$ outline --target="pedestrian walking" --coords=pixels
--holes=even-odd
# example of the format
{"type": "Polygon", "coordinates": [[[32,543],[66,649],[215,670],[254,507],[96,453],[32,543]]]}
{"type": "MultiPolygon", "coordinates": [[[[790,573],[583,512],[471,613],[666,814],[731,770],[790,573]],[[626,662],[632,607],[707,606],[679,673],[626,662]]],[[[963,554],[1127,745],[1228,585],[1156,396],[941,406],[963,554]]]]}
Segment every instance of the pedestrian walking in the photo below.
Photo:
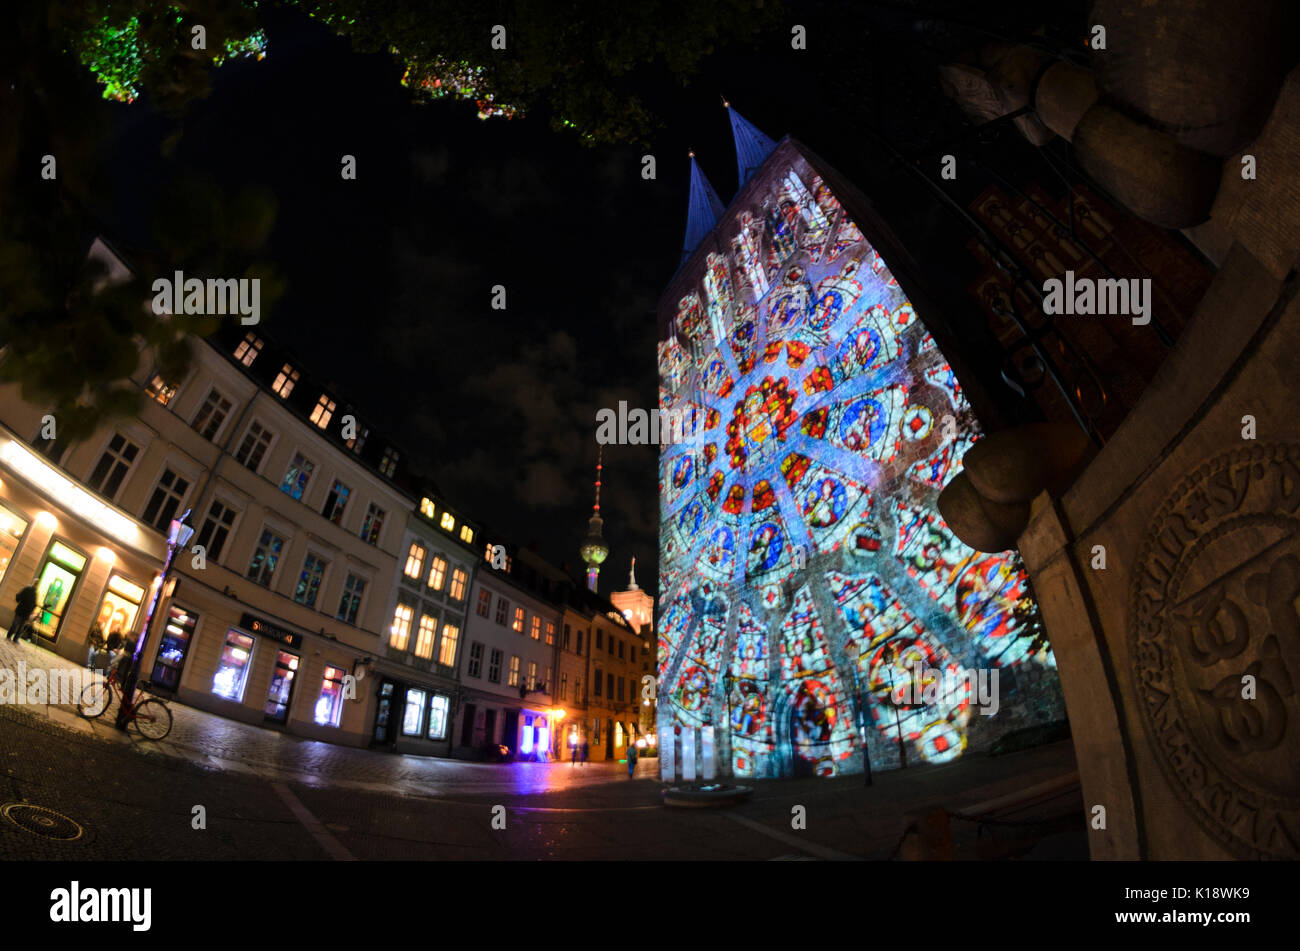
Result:
{"type": "Polygon", "coordinates": [[[589,750],[589,744],[585,739],[581,745],[581,761],[584,766],[588,764],[589,750]]]}
{"type": "Polygon", "coordinates": [[[638,757],[637,748],[634,744],[628,746],[627,753],[628,771],[629,779],[633,779],[638,757]]]}
{"type": "Polygon", "coordinates": [[[123,637],[119,630],[111,630],[107,637],[105,647],[108,653],[108,666],[110,669],[115,666],[120,656],[123,642],[123,637]]]}
{"type": "Polygon", "coordinates": [[[37,601],[36,583],[38,579],[34,579],[32,584],[25,587],[18,592],[15,598],[15,614],[6,638],[10,641],[17,643],[24,627],[35,608],[37,601]]]}
{"type": "Polygon", "coordinates": [[[576,740],[570,744],[571,748],[571,767],[576,766],[578,754],[578,746],[576,740]]]}
{"type": "Polygon", "coordinates": [[[88,638],[87,668],[96,669],[99,665],[100,655],[106,646],[106,638],[102,624],[98,620],[92,624],[88,638]]]}

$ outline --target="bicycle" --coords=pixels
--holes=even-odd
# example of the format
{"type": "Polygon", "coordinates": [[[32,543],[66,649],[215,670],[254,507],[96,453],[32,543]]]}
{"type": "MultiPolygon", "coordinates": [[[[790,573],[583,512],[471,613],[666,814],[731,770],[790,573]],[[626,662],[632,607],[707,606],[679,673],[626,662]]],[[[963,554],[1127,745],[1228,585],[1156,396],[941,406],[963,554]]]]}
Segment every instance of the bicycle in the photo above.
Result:
{"type": "MultiPolygon", "coordinates": [[[[166,703],[161,698],[149,697],[142,699],[137,699],[127,708],[126,715],[128,722],[133,723],[142,737],[158,742],[168,735],[172,727],[172,715],[166,703]]],[[[114,693],[118,694],[119,704],[124,698],[118,678],[118,669],[115,665],[104,680],[96,680],[84,688],[78,706],[78,712],[87,719],[94,719],[106,712],[111,705],[114,693]]],[[[150,687],[149,681],[140,681],[137,685],[138,694],[142,696],[150,687]]]]}

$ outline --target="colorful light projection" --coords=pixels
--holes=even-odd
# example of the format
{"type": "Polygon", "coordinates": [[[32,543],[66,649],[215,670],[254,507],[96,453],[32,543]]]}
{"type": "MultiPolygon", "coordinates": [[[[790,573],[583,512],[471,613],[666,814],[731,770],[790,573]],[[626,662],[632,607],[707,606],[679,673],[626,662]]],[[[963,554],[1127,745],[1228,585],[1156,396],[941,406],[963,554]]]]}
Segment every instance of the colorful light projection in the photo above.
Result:
{"type": "Polygon", "coordinates": [[[883,262],[828,187],[796,150],[784,149],[770,157],[747,201],[729,211],[667,295],[673,333],[659,345],[661,411],[689,410],[701,424],[684,441],[665,446],[660,463],[661,526],[660,729],[728,724],[727,742],[733,775],[833,774],[862,769],[855,697],[861,699],[880,769],[896,763],[895,738],[902,733],[909,758],[941,763],[961,755],[978,725],[980,742],[1038,717],[1063,715],[1053,661],[1017,555],[977,553],[956,540],[936,511],[937,492],[959,471],[961,457],[980,432],[952,369],[883,262]],[[966,673],[998,668],[1001,710],[991,719],[979,715],[966,673]],[[904,704],[890,700],[909,679],[917,683],[904,704]]]}

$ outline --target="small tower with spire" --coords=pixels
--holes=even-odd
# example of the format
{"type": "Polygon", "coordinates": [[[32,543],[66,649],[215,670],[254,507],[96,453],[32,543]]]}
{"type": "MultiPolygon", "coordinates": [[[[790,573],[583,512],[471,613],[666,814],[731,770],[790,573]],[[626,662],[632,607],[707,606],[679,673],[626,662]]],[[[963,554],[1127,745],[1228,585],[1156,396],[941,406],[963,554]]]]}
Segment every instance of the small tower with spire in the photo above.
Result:
{"type": "Polygon", "coordinates": [[[598,452],[598,460],[595,484],[595,500],[587,534],[580,550],[581,557],[587,565],[587,585],[592,592],[597,592],[598,578],[601,565],[608,557],[609,549],[603,537],[603,520],[600,515],[600,500],[601,474],[603,466],[603,447],[598,452]]]}

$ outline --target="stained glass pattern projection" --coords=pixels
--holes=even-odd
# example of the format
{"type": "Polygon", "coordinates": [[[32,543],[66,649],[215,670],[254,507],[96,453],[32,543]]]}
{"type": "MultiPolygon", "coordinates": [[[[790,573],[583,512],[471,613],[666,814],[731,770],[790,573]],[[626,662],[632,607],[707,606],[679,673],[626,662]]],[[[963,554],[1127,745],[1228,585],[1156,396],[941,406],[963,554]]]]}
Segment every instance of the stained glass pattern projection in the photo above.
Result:
{"type": "Polygon", "coordinates": [[[777,151],[677,278],[665,299],[670,330],[659,345],[660,410],[690,413],[696,423],[682,440],[664,446],[660,462],[661,623],[659,631],[660,731],[715,726],[723,737],[717,748],[737,777],[859,772],[864,734],[876,769],[897,765],[901,745],[909,761],[945,762],[1012,729],[1064,715],[1053,659],[1018,555],[977,553],[958,541],[937,513],[937,495],[981,433],[956,375],[882,260],[829,187],[796,149],[777,151]],[[977,688],[997,671],[998,712],[987,716],[977,688]]]}

